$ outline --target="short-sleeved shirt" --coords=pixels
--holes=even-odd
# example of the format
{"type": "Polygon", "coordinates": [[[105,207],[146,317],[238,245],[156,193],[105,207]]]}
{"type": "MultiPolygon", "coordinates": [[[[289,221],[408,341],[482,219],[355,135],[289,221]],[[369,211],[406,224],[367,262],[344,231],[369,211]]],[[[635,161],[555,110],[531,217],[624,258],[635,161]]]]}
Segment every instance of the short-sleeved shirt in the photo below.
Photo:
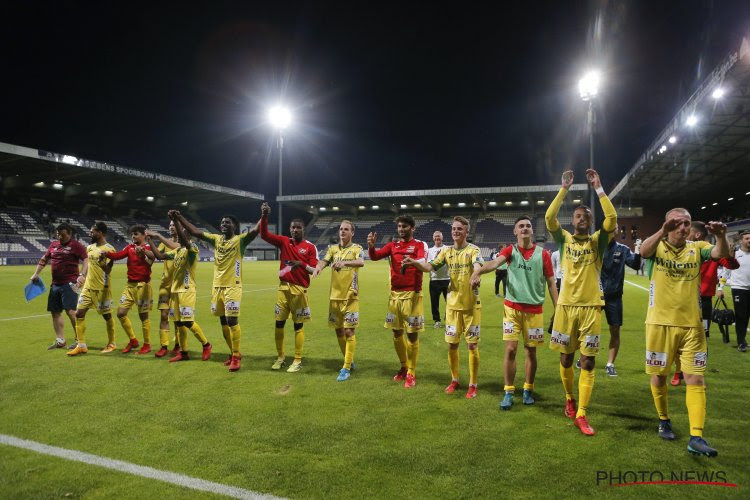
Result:
{"type": "Polygon", "coordinates": [[[72,238],[64,244],[59,241],[53,241],[43,257],[50,263],[52,275],[52,284],[59,285],[74,282],[78,279],[79,273],[79,262],[87,258],[87,249],[78,241],[72,238]]]}
{"type": "MultiPolygon", "coordinates": [[[[430,280],[433,281],[448,280],[450,279],[448,267],[442,267],[438,269],[433,269],[430,273],[430,280]]],[[[429,262],[434,260],[442,251],[449,247],[442,245],[439,247],[435,246],[429,247],[427,252],[426,259],[429,262]]]]}
{"type": "MultiPolygon", "coordinates": [[[[162,273],[161,278],[160,288],[165,289],[170,289],[171,292],[171,286],[173,278],[174,261],[168,258],[163,261],[164,264],[162,273]]],[[[173,253],[177,250],[166,246],[164,243],[159,243],[158,248],[159,252],[163,254],[173,253]]]]}
{"type": "Polygon", "coordinates": [[[454,310],[473,310],[481,307],[478,293],[478,289],[472,289],[470,280],[475,264],[482,264],[484,260],[481,255],[481,250],[475,245],[470,243],[459,249],[454,246],[446,247],[430,264],[435,268],[448,267],[450,280],[446,302],[446,308],[454,310]]]}
{"type": "Polygon", "coordinates": [[[84,287],[90,290],[103,290],[109,286],[109,277],[105,270],[109,261],[104,254],[111,252],[115,252],[115,248],[111,244],[107,243],[100,245],[93,243],[86,247],[89,262],[88,271],[84,287]]]}
{"type": "Polygon", "coordinates": [[[204,232],[201,236],[202,239],[212,245],[215,253],[213,287],[229,287],[242,286],[242,265],[244,253],[247,246],[251,240],[251,234],[247,232],[240,235],[235,235],[231,238],[227,239],[221,234],[215,234],[204,232]]]}
{"type": "Polygon", "coordinates": [[[185,292],[191,290],[195,290],[195,272],[198,260],[199,250],[196,244],[191,242],[189,247],[182,246],[177,249],[165,254],[165,257],[174,261],[174,271],[171,292],[176,293],[185,292]]]}
{"type": "MultiPolygon", "coordinates": [[[[330,300],[351,300],[358,297],[358,268],[345,266],[337,271],[332,269],[331,276],[330,300]]],[[[351,242],[348,247],[343,247],[339,244],[329,246],[323,260],[329,264],[340,262],[352,261],[364,258],[363,248],[359,245],[351,242]]]]}
{"type": "Polygon", "coordinates": [[[702,323],[700,305],[700,270],[702,262],[711,259],[712,244],[704,241],[687,241],[683,247],[676,248],[663,239],[658,244],[654,255],[647,259],[646,266],[650,280],[649,295],[649,305],[646,318],[646,324],[681,327],[702,328],[702,323]]]}
{"type": "Polygon", "coordinates": [[[558,305],[585,306],[604,306],[604,299],[600,281],[600,271],[606,250],[612,233],[597,231],[590,235],[574,235],[560,227],[558,230],[551,233],[558,246],[560,253],[562,280],[561,291],[558,300],[558,305]]]}

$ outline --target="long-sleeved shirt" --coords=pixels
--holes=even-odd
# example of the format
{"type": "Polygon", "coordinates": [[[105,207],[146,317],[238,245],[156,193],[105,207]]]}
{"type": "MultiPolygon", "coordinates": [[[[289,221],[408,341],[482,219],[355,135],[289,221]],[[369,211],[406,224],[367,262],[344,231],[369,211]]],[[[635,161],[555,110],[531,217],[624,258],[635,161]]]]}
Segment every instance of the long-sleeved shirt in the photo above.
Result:
{"type": "Polygon", "coordinates": [[[635,270],[640,269],[641,255],[634,253],[627,246],[612,240],[606,250],[600,274],[600,281],[605,297],[621,296],[623,292],[625,265],[635,270]]]}
{"type": "MultiPolygon", "coordinates": [[[[127,257],[127,278],[129,282],[150,282],[151,276],[151,266],[153,263],[147,256],[139,257],[136,253],[136,245],[130,243],[124,249],[118,252],[109,252],[104,255],[112,260],[119,260],[127,257]]],[[[141,246],[146,250],[150,250],[150,246],[146,243],[141,246]]]]}
{"type": "Polygon", "coordinates": [[[408,256],[417,261],[424,261],[426,253],[426,245],[420,240],[412,239],[408,242],[404,241],[389,242],[380,249],[372,248],[368,248],[368,253],[371,260],[376,261],[386,257],[390,257],[391,291],[413,291],[417,292],[421,291],[423,272],[413,266],[407,266],[401,273],[401,268],[404,257],[408,256]]]}
{"type": "Polygon", "coordinates": [[[310,242],[304,239],[297,243],[293,238],[277,235],[268,231],[268,219],[266,215],[262,215],[260,223],[260,234],[261,238],[276,247],[280,249],[280,274],[279,276],[281,281],[308,288],[310,284],[310,275],[305,266],[315,267],[318,262],[318,255],[317,248],[310,242]],[[291,269],[287,269],[290,260],[300,261],[304,264],[291,269]]]}

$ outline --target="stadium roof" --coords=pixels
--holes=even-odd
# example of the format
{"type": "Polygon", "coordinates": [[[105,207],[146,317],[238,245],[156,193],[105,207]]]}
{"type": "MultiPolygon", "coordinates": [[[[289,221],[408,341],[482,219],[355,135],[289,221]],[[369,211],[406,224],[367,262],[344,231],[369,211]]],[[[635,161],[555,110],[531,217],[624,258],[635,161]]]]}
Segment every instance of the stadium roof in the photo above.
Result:
{"type": "Polygon", "coordinates": [[[684,206],[696,206],[727,203],[727,198],[746,196],[750,188],[750,44],[743,38],[740,48],[727,56],[687,101],[611,193],[611,197],[621,202],[639,204],[665,199],[678,200],[684,206]]]}
{"type": "MultiPolygon", "coordinates": [[[[352,213],[387,211],[397,212],[403,210],[420,210],[440,212],[444,210],[461,209],[493,210],[497,209],[541,206],[550,203],[560,189],[559,185],[534,186],[484,187],[422,190],[384,191],[294,195],[277,196],[276,201],[313,213],[335,210],[352,213]]],[[[588,184],[574,184],[571,188],[572,192],[580,193],[579,199],[583,199],[588,189],[588,184]]]]}
{"type": "Polygon", "coordinates": [[[260,201],[265,198],[261,194],[138,169],[15,145],[0,142],[0,172],[4,194],[10,189],[16,195],[38,196],[39,190],[44,188],[60,191],[67,197],[77,197],[81,195],[112,198],[116,204],[132,201],[151,201],[157,206],[175,206],[189,200],[192,209],[217,207],[249,200],[260,201]]]}

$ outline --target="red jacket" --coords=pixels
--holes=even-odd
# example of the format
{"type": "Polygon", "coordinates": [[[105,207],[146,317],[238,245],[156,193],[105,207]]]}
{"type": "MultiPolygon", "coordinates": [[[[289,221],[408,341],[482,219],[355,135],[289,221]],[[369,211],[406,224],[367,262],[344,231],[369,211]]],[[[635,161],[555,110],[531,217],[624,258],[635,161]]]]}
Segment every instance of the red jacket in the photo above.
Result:
{"type": "Polygon", "coordinates": [[[402,262],[405,256],[410,256],[413,260],[426,259],[425,244],[419,240],[413,239],[407,242],[401,241],[393,242],[389,242],[380,249],[369,248],[368,253],[371,260],[376,261],[390,256],[391,290],[396,291],[421,291],[422,285],[423,275],[422,271],[413,266],[409,266],[405,268],[402,275],[401,268],[402,262]]]}
{"type": "Polygon", "coordinates": [[[310,275],[304,266],[299,266],[286,272],[283,272],[287,266],[287,261],[294,260],[300,261],[304,264],[314,268],[317,264],[318,258],[317,248],[310,242],[306,240],[297,243],[291,238],[277,235],[268,231],[268,223],[267,216],[261,216],[260,227],[260,235],[262,239],[280,249],[280,280],[283,281],[308,288],[310,284],[310,275]]]}
{"type": "MultiPolygon", "coordinates": [[[[127,257],[127,277],[129,282],[150,282],[151,276],[151,266],[153,262],[146,257],[148,256],[140,257],[136,254],[136,245],[130,243],[124,249],[118,252],[109,252],[104,255],[113,260],[119,260],[127,257]]],[[[144,243],[142,246],[145,250],[150,250],[150,246],[144,243]]]]}
{"type": "Polygon", "coordinates": [[[713,297],[715,294],[718,281],[717,271],[719,266],[721,266],[731,270],[739,268],[739,262],[733,257],[719,259],[718,261],[710,260],[704,261],[700,268],[701,276],[700,295],[704,297],[713,297]]]}

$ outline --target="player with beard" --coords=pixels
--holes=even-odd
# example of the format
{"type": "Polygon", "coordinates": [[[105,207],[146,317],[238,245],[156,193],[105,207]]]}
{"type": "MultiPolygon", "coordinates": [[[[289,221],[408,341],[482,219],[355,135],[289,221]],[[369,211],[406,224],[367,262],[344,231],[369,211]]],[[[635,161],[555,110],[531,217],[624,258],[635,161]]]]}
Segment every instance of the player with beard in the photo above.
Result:
{"type": "MultiPolygon", "coordinates": [[[[163,270],[159,287],[158,304],[158,308],[160,312],[160,348],[154,355],[160,358],[166,355],[168,351],[169,335],[169,307],[171,292],[171,287],[173,276],[173,260],[163,260],[163,270]]],[[[157,231],[146,231],[146,238],[151,248],[156,247],[153,243],[153,238],[157,238],[160,242],[158,246],[158,251],[163,254],[180,248],[174,223],[171,220],[168,227],[170,238],[165,237],[157,231]]],[[[179,344],[177,339],[178,331],[175,325],[175,331],[174,354],[176,355],[179,350],[179,344]]]]}

